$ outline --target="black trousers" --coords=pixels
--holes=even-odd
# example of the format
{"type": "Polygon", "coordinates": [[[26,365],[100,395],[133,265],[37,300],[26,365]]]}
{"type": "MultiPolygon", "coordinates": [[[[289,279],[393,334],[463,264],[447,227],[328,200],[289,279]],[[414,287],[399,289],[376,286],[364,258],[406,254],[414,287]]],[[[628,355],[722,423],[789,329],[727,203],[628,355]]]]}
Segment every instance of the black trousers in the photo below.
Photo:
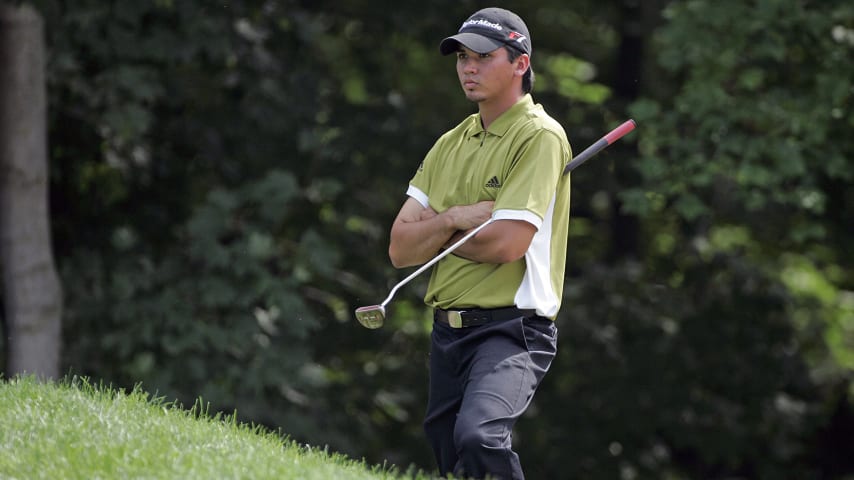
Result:
{"type": "Polygon", "coordinates": [[[524,478],[518,455],[511,449],[512,427],[529,405],[537,387],[547,371],[556,353],[557,329],[551,320],[541,317],[523,318],[488,323],[480,326],[456,329],[435,321],[431,341],[429,401],[423,429],[435,453],[441,475],[451,473],[462,478],[491,478],[520,480],[524,478]]]}

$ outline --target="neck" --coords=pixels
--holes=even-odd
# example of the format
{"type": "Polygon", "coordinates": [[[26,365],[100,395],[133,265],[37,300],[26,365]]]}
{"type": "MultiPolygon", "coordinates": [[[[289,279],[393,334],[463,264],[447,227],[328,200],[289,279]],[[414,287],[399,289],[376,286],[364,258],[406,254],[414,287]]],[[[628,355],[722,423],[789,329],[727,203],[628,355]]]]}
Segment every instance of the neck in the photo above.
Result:
{"type": "Polygon", "coordinates": [[[489,125],[495,121],[498,117],[509,109],[519,101],[525,94],[520,92],[520,93],[513,95],[509,95],[505,98],[482,101],[478,103],[479,112],[482,124],[484,129],[488,129],[489,125]]]}

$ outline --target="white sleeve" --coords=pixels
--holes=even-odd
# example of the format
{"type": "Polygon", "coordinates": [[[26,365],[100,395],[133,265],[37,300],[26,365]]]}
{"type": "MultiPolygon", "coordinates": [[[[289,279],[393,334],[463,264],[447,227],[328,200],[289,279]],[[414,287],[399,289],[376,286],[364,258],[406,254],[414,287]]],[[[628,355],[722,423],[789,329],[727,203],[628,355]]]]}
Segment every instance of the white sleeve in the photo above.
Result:
{"type": "Polygon", "coordinates": [[[538,230],[542,227],[543,221],[539,216],[529,211],[525,210],[500,209],[493,212],[493,218],[496,220],[508,219],[506,220],[520,220],[525,221],[533,225],[538,230]]]}
{"type": "Polygon", "coordinates": [[[429,197],[422,191],[413,185],[409,185],[406,194],[411,197],[417,201],[425,208],[429,208],[429,197]]]}

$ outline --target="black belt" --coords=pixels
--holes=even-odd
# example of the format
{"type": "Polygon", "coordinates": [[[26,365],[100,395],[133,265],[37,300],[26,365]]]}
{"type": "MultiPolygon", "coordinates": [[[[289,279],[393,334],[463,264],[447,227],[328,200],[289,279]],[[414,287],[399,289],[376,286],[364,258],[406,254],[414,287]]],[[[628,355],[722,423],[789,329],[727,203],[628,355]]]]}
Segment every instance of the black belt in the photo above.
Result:
{"type": "Polygon", "coordinates": [[[505,308],[482,309],[452,310],[434,309],[434,320],[454,328],[462,328],[482,325],[491,322],[508,320],[523,317],[531,317],[536,315],[536,310],[532,309],[521,309],[514,307],[503,307],[505,308]]]}

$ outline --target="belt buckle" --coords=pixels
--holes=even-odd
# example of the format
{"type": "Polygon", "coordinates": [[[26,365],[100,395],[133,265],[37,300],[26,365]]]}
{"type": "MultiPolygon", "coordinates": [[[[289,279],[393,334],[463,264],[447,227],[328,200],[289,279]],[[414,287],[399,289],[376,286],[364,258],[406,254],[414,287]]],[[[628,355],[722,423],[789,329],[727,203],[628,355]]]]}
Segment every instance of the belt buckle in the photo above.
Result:
{"type": "Polygon", "coordinates": [[[462,315],[465,311],[461,311],[449,310],[447,313],[448,324],[453,328],[463,328],[462,315]]]}

